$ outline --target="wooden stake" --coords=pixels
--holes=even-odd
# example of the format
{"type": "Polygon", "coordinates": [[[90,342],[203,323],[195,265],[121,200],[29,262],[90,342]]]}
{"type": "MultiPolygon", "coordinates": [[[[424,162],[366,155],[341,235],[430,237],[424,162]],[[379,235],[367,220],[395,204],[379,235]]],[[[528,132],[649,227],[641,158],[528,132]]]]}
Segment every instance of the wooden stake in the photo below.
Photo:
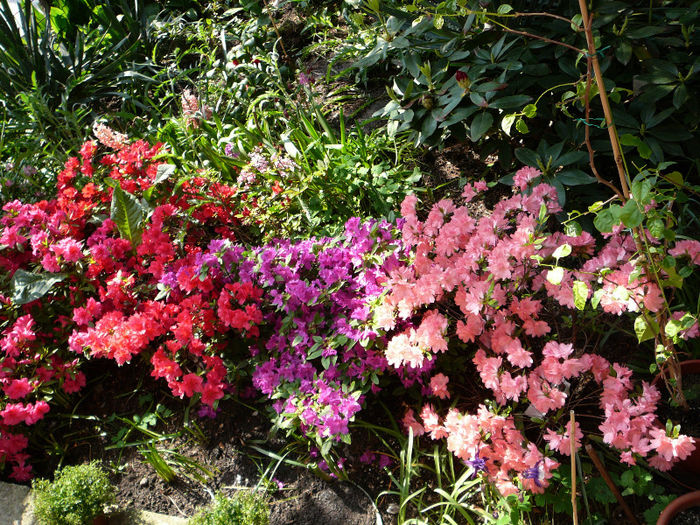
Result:
{"type": "Polygon", "coordinates": [[[570,412],[570,428],[569,432],[570,436],[571,472],[571,478],[572,482],[571,487],[571,497],[573,516],[573,524],[578,525],[578,524],[576,489],[577,474],[576,467],[576,443],[575,420],[575,414],[572,409],[570,412]]]}

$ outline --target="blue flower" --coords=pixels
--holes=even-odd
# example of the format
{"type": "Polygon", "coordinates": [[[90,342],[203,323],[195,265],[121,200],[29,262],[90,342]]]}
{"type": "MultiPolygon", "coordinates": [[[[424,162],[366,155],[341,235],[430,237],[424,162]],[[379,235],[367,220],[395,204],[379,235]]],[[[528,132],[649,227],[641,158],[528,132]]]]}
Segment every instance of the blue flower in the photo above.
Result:
{"type": "Polygon", "coordinates": [[[544,472],[540,467],[543,461],[544,460],[540,460],[535,463],[534,467],[527,469],[523,472],[523,478],[528,479],[532,479],[537,487],[542,487],[541,481],[544,479],[544,472]]]}
{"type": "Polygon", "coordinates": [[[473,460],[467,460],[465,463],[474,469],[474,476],[476,476],[478,472],[485,471],[486,469],[486,462],[489,458],[482,458],[479,456],[479,452],[477,452],[473,460]]]}

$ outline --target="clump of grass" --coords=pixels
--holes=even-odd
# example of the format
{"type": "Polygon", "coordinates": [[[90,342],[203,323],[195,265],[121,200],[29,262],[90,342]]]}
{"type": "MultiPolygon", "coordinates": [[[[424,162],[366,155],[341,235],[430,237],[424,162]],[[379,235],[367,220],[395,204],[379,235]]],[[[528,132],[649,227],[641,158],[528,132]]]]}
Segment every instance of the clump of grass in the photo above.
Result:
{"type": "Polygon", "coordinates": [[[270,512],[268,502],[264,495],[255,491],[243,491],[237,493],[232,499],[221,494],[217,494],[212,505],[200,512],[189,520],[189,525],[268,525],[270,512]]]}
{"type": "Polygon", "coordinates": [[[66,468],[56,471],[53,483],[46,480],[34,480],[33,487],[35,495],[34,508],[34,513],[37,520],[41,525],[81,525],[90,524],[94,518],[103,514],[105,506],[114,502],[115,498],[115,490],[104,471],[97,462],[66,468]]]}

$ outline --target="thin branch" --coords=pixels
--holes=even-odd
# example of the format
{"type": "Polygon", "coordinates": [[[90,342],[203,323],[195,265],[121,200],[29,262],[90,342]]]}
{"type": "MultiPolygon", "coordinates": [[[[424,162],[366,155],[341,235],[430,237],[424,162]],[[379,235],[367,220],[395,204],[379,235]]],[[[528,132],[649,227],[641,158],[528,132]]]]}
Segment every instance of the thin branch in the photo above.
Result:
{"type": "Polygon", "coordinates": [[[534,39],[540,40],[567,48],[581,54],[586,52],[572,45],[562,42],[538,35],[533,34],[528,32],[512,29],[501,23],[494,20],[491,21],[503,30],[507,32],[534,39]]]}
{"type": "Polygon", "coordinates": [[[586,85],[584,97],[585,111],[585,142],[589,155],[589,164],[594,175],[598,182],[607,186],[619,197],[621,201],[624,201],[624,196],[615,185],[600,175],[595,165],[594,156],[594,151],[590,139],[590,128],[588,125],[590,117],[590,91],[592,78],[591,71],[592,64],[591,57],[587,56],[587,68],[586,85]]]}
{"type": "MultiPolygon", "coordinates": [[[[510,15],[514,18],[519,17],[547,17],[555,19],[560,20],[573,25],[572,20],[562,16],[550,13],[544,12],[525,13],[517,12],[510,15]]],[[[576,31],[581,31],[584,29],[576,25],[576,31]]]]}

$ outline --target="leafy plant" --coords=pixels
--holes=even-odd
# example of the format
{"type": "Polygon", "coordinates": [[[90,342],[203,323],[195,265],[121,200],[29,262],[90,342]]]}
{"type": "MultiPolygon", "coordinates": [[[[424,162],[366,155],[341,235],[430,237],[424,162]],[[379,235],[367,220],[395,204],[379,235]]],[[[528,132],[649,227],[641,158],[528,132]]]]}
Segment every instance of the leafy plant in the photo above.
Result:
{"type": "MultiPolygon", "coordinates": [[[[11,116],[21,120],[21,113],[26,111],[42,130],[45,140],[59,142],[66,140],[75,148],[82,136],[76,139],[76,132],[86,126],[88,115],[109,99],[118,99],[120,104],[143,105],[137,100],[154,78],[158,68],[147,60],[145,32],[149,19],[140,8],[141,0],[135,0],[133,7],[125,0],[120,2],[93,4],[89,23],[77,30],[57,29],[51,18],[30,1],[21,2],[21,8],[15,14],[7,0],[0,0],[0,88],[11,116]],[[53,114],[60,109],[65,115],[75,113],[75,126],[67,126],[53,114]]],[[[54,11],[54,21],[59,19],[58,14],[54,11]]]]}
{"type": "Polygon", "coordinates": [[[263,494],[255,491],[238,491],[231,499],[220,493],[215,496],[214,501],[208,508],[201,511],[189,520],[189,525],[268,525],[270,510],[267,501],[263,494]]]}
{"type": "MultiPolygon", "coordinates": [[[[611,152],[605,123],[596,107],[597,90],[586,87],[587,57],[581,30],[581,17],[575,4],[553,4],[547,12],[534,13],[527,2],[436,2],[425,0],[414,2],[372,0],[365,4],[370,20],[361,32],[366,38],[353,37],[338,54],[338,61],[355,57],[355,69],[342,73],[375,71],[374,77],[385,77],[389,102],[380,114],[390,119],[389,129],[407,133],[415,143],[437,146],[448,137],[476,142],[489,138],[481,147],[484,154],[495,152],[506,167],[512,164],[516,132],[532,150],[531,137],[542,138],[552,144],[565,140],[564,153],[581,149],[588,131],[594,151],[610,165],[611,152]],[[593,117],[587,113],[585,98],[590,101],[593,117]]],[[[665,5],[651,9],[631,1],[596,3],[592,8],[593,26],[599,49],[598,55],[623,145],[632,162],[682,161],[684,169],[693,169],[692,152],[697,142],[698,105],[687,95],[698,80],[694,51],[700,42],[692,29],[700,17],[698,2],[665,5]]]]}
{"type": "Polygon", "coordinates": [[[96,461],[83,465],[66,467],[57,471],[53,483],[46,480],[34,480],[33,487],[35,496],[34,505],[34,514],[41,525],[84,525],[91,522],[93,518],[102,515],[105,506],[112,503],[115,498],[115,491],[106,474],[96,461]]]}
{"type": "Polygon", "coordinates": [[[397,464],[398,468],[387,472],[393,486],[379,494],[377,500],[388,496],[398,498],[398,523],[409,525],[433,525],[464,523],[476,524],[476,517],[487,523],[495,523],[493,516],[477,505],[478,498],[476,494],[481,484],[481,480],[470,466],[459,462],[441,446],[437,444],[423,449],[420,441],[409,429],[408,436],[400,431],[391,417],[393,428],[383,427],[367,422],[359,422],[357,426],[368,430],[377,437],[397,464]]]}

